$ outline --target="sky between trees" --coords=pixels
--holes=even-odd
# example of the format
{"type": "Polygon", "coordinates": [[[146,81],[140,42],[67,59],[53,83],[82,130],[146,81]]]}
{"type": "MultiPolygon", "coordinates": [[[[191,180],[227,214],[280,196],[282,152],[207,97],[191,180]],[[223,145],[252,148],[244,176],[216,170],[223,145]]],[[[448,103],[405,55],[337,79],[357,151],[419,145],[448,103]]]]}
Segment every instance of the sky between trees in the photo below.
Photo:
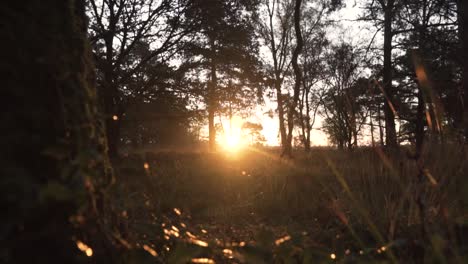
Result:
{"type": "Polygon", "coordinates": [[[231,122],[234,117],[261,124],[263,128],[256,143],[282,146],[288,154],[292,145],[309,149],[311,145],[333,145],[350,148],[360,145],[376,144],[396,146],[401,143],[416,142],[437,126],[437,133],[458,134],[462,116],[460,93],[462,63],[455,54],[462,53],[460,34],[463,28],[457,10],[461,5],[458,1],[420,0],[338,1],[334,0],[260,1],[102,1],[93,0],[88,3],[89,34],[96,62],[98,91],[105,116],[110,153],[118,153],[119,146],[139,147],[153,145],[177,144],[207,140],[212,151],[227,138],[233,143],[232,131],[242,127],[242,122],[231,122]],[[418,68],[428,79],[414,74],[418,68]]]}

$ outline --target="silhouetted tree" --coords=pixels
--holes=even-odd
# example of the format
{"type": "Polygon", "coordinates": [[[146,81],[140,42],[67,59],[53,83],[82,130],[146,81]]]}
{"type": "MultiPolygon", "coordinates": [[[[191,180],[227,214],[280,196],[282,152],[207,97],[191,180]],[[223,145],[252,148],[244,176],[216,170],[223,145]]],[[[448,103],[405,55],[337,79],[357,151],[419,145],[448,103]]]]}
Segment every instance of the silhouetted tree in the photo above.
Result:
{"type": "Polygon", "coordinates": [[[292,157],[292,144],[294,124],[294,115],[296,111],[297,104],[299,100],[302,78],[302,72],[299,66],[298,62],[298,58],[302,51],[303,45],[304,45],[301,30],[301,10],[302,0],[296,0],[294,8],[294,27],[295,33],[296,45],[294,49],[291,61],[294,73],[295,78],[294,82],[294,86],[292,99],[289,106],[288,115],[288,127],[286,144],[283,148],[282,155],[292,157]]]}
{"type": "Polygon", "coordinates": [[[268,78],[267,82],[274,90],[276,94],[277,108],[280,134],[281,146],[284,148],[287,144],[287,135],[285,113],[287,113],[287,107],[285,103],[285,96],[283,89],[285,79],[289,73],[292,53],[292,44],[293,40],[292,33],[293,25],[292,21],[293,15],[293,2],[289,0],[285,1],[269,0],[264,0],[261,5],[267,15],[259,17],[258,30],[264,45],[267,46],[271,57],[271,62],[266,64],[266,70],[268,78]]]}
{"type": "Polygon", "coordinates": [[[255,3],[248,1],[230,1],[210,0],[208,1],[195,1],[187,14],[188,18],[195,21],[197,30],[196,39],[187,45],[185,52],[190,62],[197,71],[205,73],[206,85],[200,92],[207,109],[208,114],[209,146],[211,150],[215,150],[216,139],[215,114],[221,112],[223,103],[227,103],[228,110],[237,105],[242,107],[241,101],[253,103],[256,101],[251,99],[256,95],[255,89],[257,80],[256,71],[258,49],[253,29],[251,16],[255,15],[255,3]]]}
{"type": "Polygon", "coordinates": [[[376,24],[376,28],[383,29],[383,67],[382,71],[383,81],[383,91],[385,98],[384,104],[385,124],[385,139],[386,145],[390,148],[395,148],[397,145],[397,137],[395,125],[395,116],[396,112],[395,105],[395,93],[392,82],[393,80],[392,52],[393,44],[395,18],[401,6],[401,0],[378,0],[376,1],[367,1],[365,7],[366,13],[362,19],[372,21],[376,24]]]}
{"type": "Polygon", "coordinates": [[[321,99],[322,92],[316,87],[321,85],[325,77],[326,48],[328,44],[326,36],[325,27],[328,21],[324,20],[326,8],[322,6],[318,8],[309,8],[304,11],[304,17],[302,22],[304,34],[304,43],[303,56],[301,56],[300,65],[302,69],[303,75],[302,85],[298,111],[298,119],[301,132],[302,145],[304,146],[305,151],[309,151],[311,143],[311,131],[314,125],[321,99]]]}
{"type": "Polygon", "coordinates": [[[262,129],[263,131],[263,127],[261,124],[257,123],[249,122],[245,122],[242,126],[242,130],[246,130],[249,132],[247,132],[251,139],[251,143],[252,145],[257,144],[259,144],[265,141],[266,140],[262,134],[261,133],[262,129]]]}
{"type": "Polygon", "coordinates": [[[104,1],[88,0],[88,12],[90,16],[89,34],[93,47],[97,70],[98,90],[105,117],[107,135],[109,142],[109,155],[114,156],[118,155],[118,146],[121,138],[120,131],[128,101],[126,95],[131,87],[138,90],[132,93],[137,93],[139,88],[145,85],[130,87],[131,79],[143,71],[147,63],[163,63],[171,60],[181,48],[181,42],[193,29],[191,22],[186,19],[184,15],[191,1],[119,0],[112,0],[104,1]],[[147,46],[144,53],[138,51],[147,46]]]}
{"type": "MultiPolygon", "coordinates": [[[[298,104],[303,85],[298,89],[290,89],[289,85],[296,82],[292,80],[292,70],[294,50],[297,46],[297,36],[293,37],[296,31],[294,18],[295,12],[296,2],[289,0],[264,0],[261,5],[264,15],[259,16],[260,20],[258,30],[264,45],[268,47],[269,53],[266,63],[267,83],[274,91],[277,103],[277,107],[281,144],[284,155],[289,155],[292,146],[293,130],[294,124],[297,123],[297,111],[296,107],[298,104]]],[[[304,19],[299,20],[299,31],[303,27],[307,27],[307,38],[319,31],[317,25],[320,25],[325,15],[341,7],[341,1],[329,1],[328,0],[311,2],[307,1],[299,11],[299,16],[304,15],[304,19]]],[[[298,55],[298,69],[301,76],[301,65],[302,56],[298,55]]],[[[304,82],[301,77],[300,83],[304,82]]]]}
{"type": "Polygon", "coordinates": [[[360,74],[359,70],[361,61],[358,52],[349,44],[343,43],[338,45],[330,47],[331,52],[328,56],[327,61],[327,77],[326,75],[328,89],[322,98],[323,106],[323,111],[326,117],[324,124],[325,130],[331,140],[341,149],[345,147],[350,148],[357,147],[359,130],[361,129],[361,125],[367,117],[367,113],[362,102],[361,97],[365,96],[368,89],[367,80],[360,78],[360,74]]]}
{"type": "Polygon", "coordinates": [[[445,1],[426,0],[403,2],[404,7],[397,17],[402,29],[395,32],[398,36],[398,48],[406,52],[401,56],[397,56],[395,60],[396,65],[395,78],[398,82],[399,89],[401,119],[406,119],[402,127],[414,127],[408,133],[413,134],[417,152],[421,151],[427,124],[433,135],[442,134],[445,127],[455,127],[461,118],[460,114],[453,115],[454,111],[460,113],[461,101],[457,99],[457,63],[455,59],[456,45],[456,36],[449,27],[454,27],[453,15],[448,12],[445,1]],[[412,110],[413,100],[417,101],[416,110],[412,110]],[[443,107],[441,98],[445,98],[444,100],[447,107],[443,107]],[[460,109],[453,111],[449,109],[460,109]]]}

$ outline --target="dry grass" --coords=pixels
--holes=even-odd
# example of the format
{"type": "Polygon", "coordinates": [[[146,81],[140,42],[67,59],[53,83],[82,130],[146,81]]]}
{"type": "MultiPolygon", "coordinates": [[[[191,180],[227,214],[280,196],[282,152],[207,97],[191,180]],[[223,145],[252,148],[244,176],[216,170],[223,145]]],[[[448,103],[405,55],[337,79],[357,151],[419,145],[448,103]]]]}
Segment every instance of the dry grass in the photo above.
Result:
{"type": "Polygon", "coordinates": [[[466,253],[466,241],[462,241],[468,214],[468,198],[467,159],[466,152],[454,146],[429,147],[424,155],[424,162],[418,164],[407,157],[404,150],[398,155],[389,156],[379,149],[359,149],[352,152],[341,152],[327,148],[313,149],[309,154],[297,152],[294,160],[280,159],[275,149],[251,149],[237,155],[193,152],[159,152],[130,155],[118,164],[119,178],[115,193],[115,209],[127,212],[122,222],[130,233],[129,240],[138,241],[149,231],[142,226],[170,221],[161,215],[170,215],[174,208],[180,208],[193,228],[203,226],[210,229],[210,238],[225,241],[250,241],[254,244],[259,241],[255,234],[261,227],[272,231],[275,238],[288,234],[303,234],[307,239],[301,241],[303,248],[312,247],[319,248],[324,252],[335,252],[338,259],[356,261],[385,259],[392,262],[404,260],[438,259],[450,262],[462,261],[466,253]],[[424,179],[418,180],[419,169],[424,169],[424,179]],[[149,165],[146,170],[143,165],[146,161],[149,165]],[[417,203],[423,200],[423,208],[417,203]]]}

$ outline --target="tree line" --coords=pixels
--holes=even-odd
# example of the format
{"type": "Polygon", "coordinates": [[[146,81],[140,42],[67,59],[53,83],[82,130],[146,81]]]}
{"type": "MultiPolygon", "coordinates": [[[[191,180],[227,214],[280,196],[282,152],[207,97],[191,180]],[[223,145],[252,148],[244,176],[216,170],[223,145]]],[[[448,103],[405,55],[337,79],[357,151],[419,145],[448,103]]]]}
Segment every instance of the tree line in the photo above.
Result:
{"type": "Polygon", "coordinates": [[[338,26],[332,18],[346,4],[342,1],[326,0],[297,2],[289,0],[239,1],[159,1],[121,0],[101,1],[91,0],[86,3],[89,20],[88,35],[92,45],[97,75],[97,86],[105,120],[110,155],[117,154],[119,145],[127,144],[142,145],[152,143],[163,144],[186,137],[185,143],[195,140],[202,126],[208,125],[208,138],[210,149],[216,149],[217,116],[231,117],[235,114],[246,114],[266,97],[276,102],[280,142],[285,154],[290,155],[294,134],[300,145],[309,151],[311,144],[311,135],[318,115],[324,120],[321,129],[328,135],[330,142],[341,148],[354,148],[363,138],[370,139],[372,145],[378,144],[393,148],[403,142],[412,142],[419,146],[426,136],[442,139],[444,134],[461,138],[466,137],[466,66],[465,14],[463,1],[401,0],[357,1],[363,12],[352,23],[366,23],[373,37],[364,43],[353,44],[351,40],[335,40],[327,32],[338,26]]]}

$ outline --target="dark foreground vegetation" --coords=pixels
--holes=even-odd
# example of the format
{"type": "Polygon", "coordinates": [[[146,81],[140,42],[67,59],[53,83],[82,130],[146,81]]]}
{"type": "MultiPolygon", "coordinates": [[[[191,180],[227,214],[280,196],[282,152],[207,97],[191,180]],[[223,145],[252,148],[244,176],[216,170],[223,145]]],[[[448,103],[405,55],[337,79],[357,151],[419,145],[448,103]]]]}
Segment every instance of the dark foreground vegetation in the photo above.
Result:
{"type": "Polygon", "coordinates": [[[428,165],[424,167],[424,179],[417,179],[420,169],[417,163],[407,158],[404,149],[398,158],[390,158],[379,149],[365,148],[346,153],[326,148],[313,149],[309,154],[297,153],[294,161],[278,158],[279,149],[251,149],[241,154],[221,154],[169,152],[129,154],[117,168],[117,173],[122,180],[112,192],[112,204],[121,215],[124,236],[128,243],[146,245],[156,249],[160,260],[185,262],[193,258],[208,258],[219,263],[377,263],[401,262],[406,263],[464,263],[468,254],[466,215],[467,206],[466,153],[462,148],[447,145],[434,147],[423,156],[428,165]]]}
{"type": "Polygon", "coordinates": [[[0,2],[1,56],[0,204],[3,214],[0,227],[0,263],[413,263],[468,263],[468,147],[468,45],[466,1],[458,0],[361,0],[362,14],[352,22],[365,22],[374,34],[362,44],[359,39],[333,35],[340,26],[336,14],[349,3],[335,0],[284,0],[258,1],[236,0],[159,0],[29,0],[0,2]],[[275,104],[266,114],[277,121],[279,131],[265,131],[259,123],[245,122],[241,127],[249,130],[250,146],[237,152],[221,152],[219,134],[230,135],[218,119],[250,116],[258,105],[275,104]],[[316,130],[327,134],[330,148],[311,147],[316,130]],[[261,132],[278,134],[279,147],[265,147],[261,132]]]}

